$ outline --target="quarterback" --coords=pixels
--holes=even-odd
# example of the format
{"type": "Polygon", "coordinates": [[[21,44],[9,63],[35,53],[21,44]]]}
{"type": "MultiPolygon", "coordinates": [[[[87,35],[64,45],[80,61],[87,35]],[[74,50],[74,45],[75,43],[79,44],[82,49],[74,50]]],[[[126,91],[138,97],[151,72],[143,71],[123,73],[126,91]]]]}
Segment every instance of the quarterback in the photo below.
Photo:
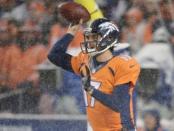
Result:
{"type": "Polygon", "coordinates": [[[55,44],[48,54],[48,59],[54,64],[64,69],[79,75],[81,76],[83,86],[87,111],[87,116],[88,120],[94,131],[136,131],[135,116],[135,104],[134,91],[135,87],[140,71],[140,67],[136,60],[129,56],[121,55],[115,56],[112,51],[114,46],[118,44],[119,28],[109,20],[104,18],[100,18],[95,20],[94,20],[88,28],[84,29],[84,42],[81,43],[81,53],[77,56],[72,56],[66,53],[67,48],[69,44],[73,39],[76,32],[78,31],[80,24],[78,25],[70,26],[66,34],[59,40],[55,44]]]}

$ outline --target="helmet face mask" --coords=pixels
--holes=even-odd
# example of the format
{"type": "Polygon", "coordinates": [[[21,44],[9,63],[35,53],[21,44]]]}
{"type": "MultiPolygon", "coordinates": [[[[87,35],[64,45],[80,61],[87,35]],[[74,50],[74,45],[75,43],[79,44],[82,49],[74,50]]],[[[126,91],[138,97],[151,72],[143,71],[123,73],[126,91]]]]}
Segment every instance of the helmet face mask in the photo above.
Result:
{"type": "Polygon", "coordinates": [[[93,22],[90,27],[92,28],[86,28],[86,30],[84,32],[84,41],[85,42],[81,43],[81,49],[83,53],[88,54],[92,56],[94,56],[98,54],[100,54],[104,52],[113,46],[117,43],[119,31],[116,25],[115,25],[108,20],[106,19],[100,18],[102,19],[98,19],[93,22]]]}
{"type": "Polygon", "coordinates": [[[84,32],[84,42],[81,43],[81,48],[82,52],[86,54],[90,54],[98,51],[98,45],[100,36],[96,33],[86,32],[88,31],[84,32]]]}

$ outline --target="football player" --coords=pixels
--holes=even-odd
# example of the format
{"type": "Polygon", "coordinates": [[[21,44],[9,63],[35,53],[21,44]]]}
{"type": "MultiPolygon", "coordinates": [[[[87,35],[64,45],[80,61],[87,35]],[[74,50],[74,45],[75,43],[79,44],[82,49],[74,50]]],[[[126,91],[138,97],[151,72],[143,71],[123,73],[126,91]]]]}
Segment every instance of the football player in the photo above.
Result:
{"type": "Polygon", "coordinates": [[[134,89],[140,71],[140,67],[136,60],[129,56],[115,56],[112,52],[112,48],[116,45],[118,41],[119,31],[118,27],[109,20],[104,18],[100,18],[93,21],[89,28],[84,30],[84,42],[80,44],[82,52],[77,56],[72,56],[66,53],[67,47],[74,37],[74,35],[78,30],[80,25],[75,25],[70,27],[64,37],[58,41],[56,43],[51,50],[48,55],[48,59],[54,64],[74,73],[81,75],[82,79],[83,87],[85,91],[85,99],[87,110],[87,114],[88,120],[94,131],[135,131],[135,118],[134,114],[135,110],[135,102],[133,98],[134,89]]]}

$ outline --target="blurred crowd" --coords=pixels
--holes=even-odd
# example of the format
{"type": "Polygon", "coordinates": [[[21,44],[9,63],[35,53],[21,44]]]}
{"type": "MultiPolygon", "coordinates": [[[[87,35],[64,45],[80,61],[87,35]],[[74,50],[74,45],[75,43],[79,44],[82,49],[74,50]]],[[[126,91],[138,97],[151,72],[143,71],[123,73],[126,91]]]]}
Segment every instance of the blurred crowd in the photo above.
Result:
{"type": "MultiPolygon", "coordinates": [[[[56,87],[49,87],[49,82],[41,85],[42,82],[40,70],[37,66],[44,63],[46,66],[45,70],[49,72],[48,67],[50,64],[47,59],[47,53],[52,45],[66,33],[69,23],[61,17],[56,6],[60,3],[67,0],[1,0],[0,3],[0,96],[4,93],[24,88],[27,90],[22,94],[23,104],[21,110],[13,107],[17,104],[20,105],[19,99],[21,99],[21,95],[17,95],[6,98],[0,99],[0,108],[1,112],[7,111],[17,113],[70,113],[84,113],[85,111],[82,94],[80,78],[77,76],[62,70],[53,68],[51,69],[59,70],[61,84],[56,84],[56,87]],[[69,106],[74,107],[70,109],[69,106]]],[[[145,103],[149,103],[153,100],[159,104],[164,106],[170,110],[172,110],[174,106],[174,93],[172,84],[174,79],[174,0],[96,0],[96,1],[104,16],[112,20],[119,26],[121,34],[119,39],[120,43],[128,43],[130,44],[128,48],[130,54],[136,57],[142,66],[142,70],[140,81],[137,85],[137,90],[145,103]],[[150,80],[151,83],[142,83],[150,80]],[[147,75],[148,70],[152,71],[147,75]]],[[[80,44],[83,40],[82,28],[77,34],[71,43],[68,50],[70,54],[76,55],[80,50],[80,44]]]]}
{"type": "MultiPolygon", "coordinates": [[[[43,85],[42,78],[40,78],[41,72],[38,72],[42,69],[38,69],[38,65],[44,63],[48,63],[47,58],[47,53],[52,45],[62,36],[64,35],[66,31],[69,24],[59,15],[57,7],[59,3],[57,0],[1,0],[0,3],[0,92],[2,96],[0,108],[1,111],[18,112],[29,112],[33,113],[38,112],[43,109],[42,100],[49,95],[46,93],[51,94],[52,90],[48,89],[50,83],[45,83],[48,85],[43,85]],[[12,107],[19,106],[21,102],[20,94],[11,96],[7,95],[7,97],[2,93],[13,92],[19,89],[26,89],[23,94],[23,102],[21,109],[12,107]]],[[[79,47],[79,42],[83,40],[83,36],[82,32],[79,32],[71,44],[70,47],[74,48],[79,47]]],[[[67,91],[61,90],[57,93],[65,95],[67,91]]],[[[51,98],[47,98],[46,101],[51,102],[51,98]]],[[[46,76],[45,81],[50,76],[46,76]]],[[[63,76],[64,73],[60,74],[63,76]]],[[[57,86],[61,86],[60,84],[57,86]]]]}

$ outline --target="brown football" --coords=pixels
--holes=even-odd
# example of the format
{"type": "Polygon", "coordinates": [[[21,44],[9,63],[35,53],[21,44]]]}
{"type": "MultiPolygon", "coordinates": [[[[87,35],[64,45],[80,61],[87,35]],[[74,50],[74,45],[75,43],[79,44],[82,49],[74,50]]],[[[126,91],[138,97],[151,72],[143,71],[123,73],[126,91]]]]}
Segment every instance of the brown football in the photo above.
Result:
{"type": "Polygon", "coordinates": [[[60,12],[61,16],[65,18],[68,22],[70,22],[74,24],[78,24],[81,18],[82,20],[83,18],[83,23],[87,22],[90,18],[90,15],[88,11],[83,5],[73,2],[67,2],[63,3],[59,5],[58,6],[58,11],[60,12]]]}

